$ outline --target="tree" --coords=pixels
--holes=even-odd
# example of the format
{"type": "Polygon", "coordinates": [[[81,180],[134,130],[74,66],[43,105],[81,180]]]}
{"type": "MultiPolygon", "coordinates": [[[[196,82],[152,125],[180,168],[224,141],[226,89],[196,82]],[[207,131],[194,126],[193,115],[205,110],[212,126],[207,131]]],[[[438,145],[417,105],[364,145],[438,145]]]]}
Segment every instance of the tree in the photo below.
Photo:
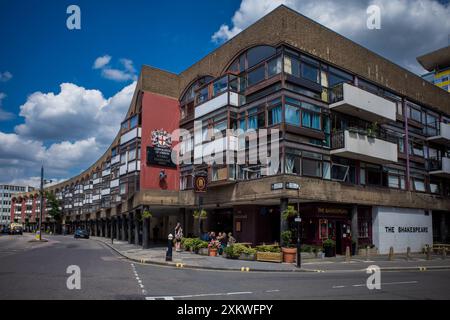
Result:
{"type": "Polygon", "coordinates": [[[60,233],[61,228],[60,230],[62,219],[62,212],[60,209],[60,203],[59,201],[53,193],[47,192],[45,194],[46,201],[46,205],[49,209],[48,214],[53,218],[57,225],[57,233],[60,233]]]}

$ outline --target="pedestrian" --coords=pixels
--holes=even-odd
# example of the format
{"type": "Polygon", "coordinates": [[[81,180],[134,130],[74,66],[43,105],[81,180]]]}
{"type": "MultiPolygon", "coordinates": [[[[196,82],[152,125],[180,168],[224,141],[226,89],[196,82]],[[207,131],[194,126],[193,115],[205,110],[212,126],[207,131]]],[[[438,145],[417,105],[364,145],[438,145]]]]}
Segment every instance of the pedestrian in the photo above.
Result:
{"type": "Polygon", "coordinates": [[[183,236],[183,233],[182,228],[180,223],[178,222],[175,228],[175,234],[176,248],[176,252],[181,252],[181,240],[183,236]]]}
{"type": "Polygon", "coordinates": [[[229,232],[228,235],[228,241],[227,245],[230,246],[235,244],[236,243],[236,239],[233,237],[231,232],[229,232]]]}

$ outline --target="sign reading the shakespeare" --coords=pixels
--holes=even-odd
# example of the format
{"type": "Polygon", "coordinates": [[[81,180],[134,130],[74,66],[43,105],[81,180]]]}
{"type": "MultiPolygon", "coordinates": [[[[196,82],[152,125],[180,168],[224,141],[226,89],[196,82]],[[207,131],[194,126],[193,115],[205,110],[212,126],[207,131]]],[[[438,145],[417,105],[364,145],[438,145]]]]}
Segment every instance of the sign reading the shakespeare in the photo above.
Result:
{"type": "Polygon", "coordinates": [[[207,173],[205,172],[198,172],[200,173],[196,173],[194,177],[194,188],[195,192],[206,192],[207,186],[207,173]]]}
{"type": "Polygon", "coordinates": [[[164,130],[162,129],[152,131],[152,146],[147,147],[147,165],[156,165],[166,167],[176,168],[176,164],[174,164],[171,158],[172,150],[172,141],[171,134],[164,130]]]}

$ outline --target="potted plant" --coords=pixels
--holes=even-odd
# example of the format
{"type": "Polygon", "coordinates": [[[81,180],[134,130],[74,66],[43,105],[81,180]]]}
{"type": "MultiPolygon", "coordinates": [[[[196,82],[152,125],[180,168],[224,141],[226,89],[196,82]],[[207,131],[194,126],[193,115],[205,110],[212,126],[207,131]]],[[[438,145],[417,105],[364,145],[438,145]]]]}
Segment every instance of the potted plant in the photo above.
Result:
{"type": "MultiPolygon", "coordinates": [[[[297,252],[297,250],[294,246],[292,242],[292,240],[293,232],[290,230],[286,230],[281,233],[283,259],[283,261],[287,263],[293,263],[295,260],[297,252]]],[[[282,216],[283,220],[287,221],[289,218],[293,217],[298,216],[298,212],[299,211],[295,210],[294,206],[289,206],[282,212],[282,216]]]]}
{"type": "Polygon", "coordinates": [[[212,241],[208,244],[209,252],[209,256],[217,256],[217,252],[221,245],[220,241],[216,240],[210,240],[212,241]]]}
{"type": "Polygon", "coordinates": [[[335,250],[336,242],[331,239],[326,239],[328,240],[323,241],[323,246],[325,254],[325,257],[334,257],[335,255],[335,250]]]}
{"type": "Polygon", "coordinates": [[[224,256],[228,259],[238,259],[239,257],[238,249],[237,251],[235,245],[229,245],[231,246],[227,246],[224,250],[224,256]]]}
{"type": "Polygon", "coordinates": [[[288,230],[282,232],[281,236],[283,243],[282,248],[283,258],[283,262],[288,263],[292,263],[294,262],[296,258],[297,250],[292,243],[292,231],[288,230]]]}

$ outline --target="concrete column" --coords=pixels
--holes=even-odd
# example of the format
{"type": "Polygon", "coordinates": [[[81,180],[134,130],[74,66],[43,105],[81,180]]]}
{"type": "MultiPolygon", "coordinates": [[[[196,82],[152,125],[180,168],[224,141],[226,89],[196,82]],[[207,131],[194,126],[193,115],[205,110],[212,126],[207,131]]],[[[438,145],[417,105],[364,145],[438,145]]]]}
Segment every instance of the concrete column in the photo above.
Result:
{"type": "Polygon", "coordinates": [[[116,216],[116,239],[120,241],[122,240],[122,236],[120,224],[121,224],[121,220],[120,216],[116,216]]]}
{"type": "Polygon", "coordinates": [[[106,238],[110,238],[110,232],[111,234],[110,225],[111,227],[110,219],[106,219],[105,222],[105,236],[106,238]]]}
{"type": "Polygon", "coordinates": [[[104,227],[104,223],[105,223],[103,219],[101,219],[100,222],[100,233],[101,237],[105,237],[104,227]]]}
{"type": "Polygon", "coordinates": [[[352,240],[356,242],[356,245],[358,245],[359,232],[358,223],[358,212],[357,207],[355,204],[352,208],[351,215],[351,224],[352,240]]]}
{"type": "Polygon", "coordinates": [[[446,224],[446,218],[444,213],[441,213],[440,220],[440,231],[441,237],[440,241],[441,243],[445,243],[447,240],[448,234],[448,230],[446,224]]]}
{"type": "Polygon", "coordinates": [[[134,223],[134,244],[138,246],[139,246],[139,236],[140,226],[140,222],[137,218],[137,216],[135,212],[134,223]]]}
{"type": "Polygon", "coordinates": [[[143,228],[142,235],[142,245],[143,249],[148,249],[149,247],[149,237],[150,235],[149,231],[150,219],[148,218],[144,219],[143,220],[143,225],[142,223],[143,228]]]}
{"type": "Polygon", "coordinates": [[[128,233],[128,243],[131,244],[133,243],[132,231],[133,221],[133,214],[129,212],[127,221],[128,233]]]}
{"type": "Polygon", "coordinates": [[[116,218],[114,217],[111,218],[110,228],[111,232],[110,234],[110,238],[114,239],[115,238],[116,238],[115,226],[116,222],[116,218]]]}
{"type": "Polygon", "coordinates": [[[126,223],[126,215],[122,215],[121,218],[121,240],[123,241],[127,241],[126,223]]]}
{"type": "Polygon", "coordinates": [[[280,201],[280,243],[282,242],[281,235],[282,232],[287,230],[288,229],[288,225],[287,221],[283,219],[283,217],[282,213],[287,209],[288,205],[288,199],[286,198],[281,198],[280,201]]]}

